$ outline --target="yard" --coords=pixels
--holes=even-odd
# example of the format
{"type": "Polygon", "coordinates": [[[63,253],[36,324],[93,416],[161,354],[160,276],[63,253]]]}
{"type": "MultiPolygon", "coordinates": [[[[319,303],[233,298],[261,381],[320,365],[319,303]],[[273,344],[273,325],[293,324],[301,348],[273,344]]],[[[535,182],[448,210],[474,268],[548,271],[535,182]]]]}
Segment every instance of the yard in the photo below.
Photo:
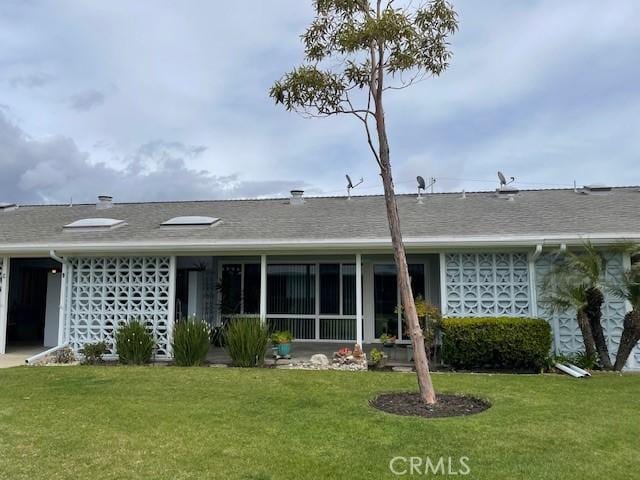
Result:
{"type": "Polygon", "coordinates": [[[337,479],[394,478],[388,470],[392,457],[452,458],[455,467],[460,457],[467,457],[471,473],[464,478],[547,479],[630,478],[639,471],[640,376],[604,374],[583,381],[555,375],[536,376],[436,374],[434,380],[438,391],[471,393],[490,399],[494,407],[477,416],[430,420],[394,416],[371,409],[367,401],[381,391],[416,389],[413,374],[288,371],[268,369],[240,369],[141,367],[21,367],[0,371],[0,479],[121,478],[178,479],[337,479]]]}

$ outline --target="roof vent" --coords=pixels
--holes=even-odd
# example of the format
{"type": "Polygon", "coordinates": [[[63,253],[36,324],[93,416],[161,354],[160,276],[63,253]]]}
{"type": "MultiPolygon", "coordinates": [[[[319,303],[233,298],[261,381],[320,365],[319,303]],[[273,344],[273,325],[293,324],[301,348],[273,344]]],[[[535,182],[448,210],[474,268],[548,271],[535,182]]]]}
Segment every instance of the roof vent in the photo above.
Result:
{"type": "Polygon", "coordinates": [[[0,203],[0,212],[6,212],[14,210],[18,208],[16,204],[15,203],[1,202],[0,203]]]}
{"type": "Polygon", "coordinates": [[[105,195],[101,195],[99,196],[98,197],[98,201],[96,205],[96,209],[101,210],[108,209],[113,207],[113,197],[111,196],[105,195]]]}
{"type": "Polygon", "coordinates": [[[291,193],[290,204],[293,205],[301,205],[305,203],[305,201],[303,197],[304,193],[304,190],[291,190],[290,193],[291,193]]]}
{"type": "Polygon", "coordinates": [[[585,185],[582,192],[583,194],[600,195],[605,195],[611,191],[613,188],[604,184],[591,184],[589,185],[585,185]]]}

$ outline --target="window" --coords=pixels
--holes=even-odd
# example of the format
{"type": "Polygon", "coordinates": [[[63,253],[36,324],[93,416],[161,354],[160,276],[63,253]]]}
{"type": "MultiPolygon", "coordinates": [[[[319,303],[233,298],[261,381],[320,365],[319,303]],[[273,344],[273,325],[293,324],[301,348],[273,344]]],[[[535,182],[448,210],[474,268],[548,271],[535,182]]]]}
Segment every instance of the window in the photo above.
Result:
{"type": "MultiPolygon", "coordinates": [[[[384,333],[400,337],[402,333],[402,339],[406,340],[410,338],[404,333],[403,318],[400,309],[397,308],[401,303],[397,282],[396,267],[390,264],[374,265],[374,301],[375,323],[375,336],[378,337],[384,333]]],[[[409,264],[408,267],[412,290],[414,298],[421,297],[426,299],[425,282],[425,264],[409,264]]]]}
{"type": "Polygon", "coordinates": [[[64,226],[64,229],[69,230],[80,231],[87,230],[91,231],[98,230],[107,230],[116,228],[125,224],[124,220],[119,220],[111,218],[88,218],[84,219],[81,219],[70,223],[64,226]]]}
{"type": "Polygon", "coordinates": [[[238,314],[242,313],[242,264],[226,264],[222,266],[222,272],[220,285],[221,299],[221,310],[222,314],[229,315],[238,314]]]}
{"type": "Polygon", "coordinates": [[[315,314],[315,287],[316,267],[312,264],[295,264],[293,265],[268,265],[267,270],[267,314],[315,314]]]}
{"type": "Polygon", "coordinates": [[[342,315],[356,315],[356,264],[346,264],[342,266],[342,306],[343,308],[342,315]]]}
{"type": "Polygon", "coordinates": [[[177,216],[179,217],[174,217],[162,223],[161,226],[163,228],[173,228],[171,227],[180,228],[205,228],[210,226],[219,221],[218,218],[203,216],[177,216]]]}
{"type": "Polygon", "coordinates": [[[223,315],[254,314],[259,314],[260,290],[260,264],[249,263],[245,264],[237,263],[239,264],[223,264],[222,268],[220,285],[221,297],[221,312],[223,315]]]}
{"type": "Polygon", "coordinates": [[[244,294],[244,313],[251,314],[260,314],[260,297],[261,269],[260,264],[244,264],[244,284],[243,288],[244,294]]]}
{"type": "Polygon", "coordinates": [[[334,314],[336,315],[340,313],[340,264],[320,264],[319,267],[320,293],[320,314],[334,314]]]}

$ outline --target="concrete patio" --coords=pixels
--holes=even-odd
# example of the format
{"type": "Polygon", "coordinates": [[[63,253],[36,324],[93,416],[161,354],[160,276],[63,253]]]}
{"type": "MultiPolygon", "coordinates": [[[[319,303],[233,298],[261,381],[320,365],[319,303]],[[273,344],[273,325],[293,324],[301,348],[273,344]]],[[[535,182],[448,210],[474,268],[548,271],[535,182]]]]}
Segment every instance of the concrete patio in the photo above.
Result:
{"type": "Polygon", "coordinates": [[[0,368],[7,368],[25,365],[26,359],[47,349],[41,346],[7,346],[6,353],[4,354],[0,354],[0,368]]]}

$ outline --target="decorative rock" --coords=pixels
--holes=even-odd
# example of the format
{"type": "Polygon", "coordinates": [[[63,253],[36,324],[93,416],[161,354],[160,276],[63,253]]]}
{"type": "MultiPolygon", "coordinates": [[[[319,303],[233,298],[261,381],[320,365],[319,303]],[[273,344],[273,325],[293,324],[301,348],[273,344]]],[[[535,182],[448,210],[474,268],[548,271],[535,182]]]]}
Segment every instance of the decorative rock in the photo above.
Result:
{"type": "Polygon", "coordinates": [[[315,354],[310,357],[310,362],[312,365],[321,366],[329,366],[329,360],[326,355],[322,354],[315,354]]]}

